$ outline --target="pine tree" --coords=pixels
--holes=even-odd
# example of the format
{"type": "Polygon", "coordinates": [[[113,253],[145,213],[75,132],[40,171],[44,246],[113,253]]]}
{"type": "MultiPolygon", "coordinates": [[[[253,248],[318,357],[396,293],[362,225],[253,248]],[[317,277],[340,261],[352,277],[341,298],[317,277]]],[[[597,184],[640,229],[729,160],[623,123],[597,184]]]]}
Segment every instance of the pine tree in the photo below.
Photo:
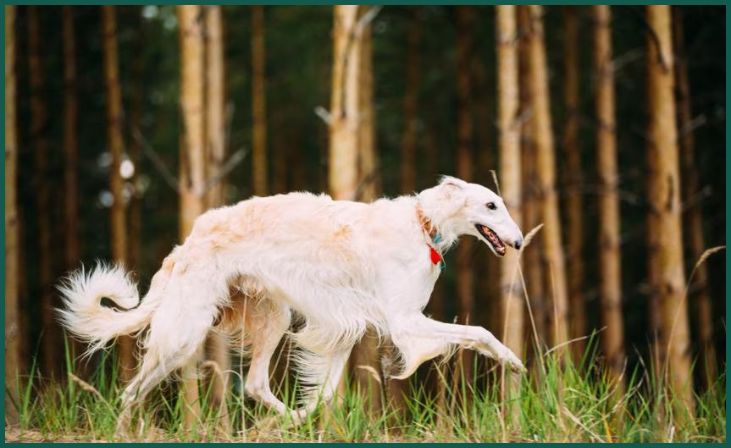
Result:
{"type": "Polygon", "coordinates": [[[416,160],[418,129],[418,101],[421,75],[420,58],[421,25],[418,17],[418,13],[414,12],[410,18],[407,40],[406,88],[403,100],[403,117],[404,125],[401,140],[400,182],[402,194],[412,194],[416,188],[416,160]]]}
{"type": "MultiPolygon", "coordinates": [[[[223,20],[221,6],[205,6],[203,10],[205,21],[205,130],[206,146],[205,163],[207,182],[211,183],[206,195],[207,207],[212,208],[225,205],[225,179],[220,178],[224,163],[226,146],[225,123],[225,76],[223,20]]],[[[207,358],[215,363],[218,371],[212,372],[211,383],[211,402],[218,407],[218,428],[225,434],[230,433],[230,421],[226,404],[226,395],[228,389],[231,365],[227,338],[215,332],[211,332],[208,336],[206,343],[207,358]]]]}
{"type": "MultiPolygon", "coordinates": [[[[204,192],[206,175],[205,160],[205,114],[204,91],[205,85],[204,62],[204,50],[202,8],[198,6],[177,6],[180,39],[181,59],[181,105],[183,126],[179,170],[180,220],[180,241],[184,240],[191,231],[196,217],[205,211],[205,199],[204,192]]],[[[200,356],[199,352],[182,368],[183,406],[184,425],[187,430],[191,430],[200,417],[200,410],[196,363],[200,356]]]]}
{"type": "MultiPolygon", "coordinates": [[[[74,17],[74,7],[64,5],[62,13],[63,52],[64,68],[64,129],[63,138],[64,160],[64,186],[63,190],[64,208],[64,268],[68,270],[77,269],[80,259],[79,221],[78,164],[78,143],[77,130],[78,114],[76,60],[76,48],[74,17]]],[[[83,344],[79,341],[74,339],[70,343],[74,358],[83,352],[83,344]]],[[[85,372],[87,363],[80,363],[76,366],[77,372],[85,372]]]]}
{"type": "MultiPolygon", "coordinates": [[[[125,264],[127,260],[127,232],[124,190],[124,182],[120,170],[125,151],[124,147],[122,125],[122,109],[121,90],[119,77],[116,23],[116,11],[114,6],[102,6],[102,34],[104,46],[104,65],[106,96],[106,108],[108,149],[111,154],[110,179],[110,188],[113,199],[110,211],[111,225],[111,237],[112,257],[115,263],[125,264]]],[[[136,362],[134,352],[135,344],[134,339],[128,336],[122,336],[119,340],[120,377],[123,381],[127,381],[133,376],[136,362]]]]}
{"type": "Polygon", "coordinates": [[[20,347],[21,331],[19,305],[19,271],[20,259],[19,255],[18,196],[18,165],[17,112],[16,37],[15,33],[16,7],[9,5],[5,7],[5,359],[5,413],[7,423],[14,424],[18,422],[18,410],[15,405],[19,396],[20,357],[21,359],[20,347]]]}
{"type": "MultiPolygon", "coordinates": [[[[682,169],[682,197],[684,212],[683,227],[692,266],[701,258],[706,248],[703,230],[703,222],[701,212],[701,204],[694,198],[699,192],[698,172],[695,161],[695,145],[692,124],[691,98],[687,64],[685,55],[682,13],[676,6],[673,10],[673,34],[676,59],[675,69],[678,116],[679,139],[682,169]]],[[[701,352],[701,359],[699,363],[702,369],[705,386],[709,387],[717,380],[717,360],[713,332],[714,328],[712,304],[708,284],[708,274],[707,267],[704,263],[698,266],[694,275],[690,298],[697,310],[699,341],[701,352]]]]}
{"type": "Polygon", "coordinates": [[[47,133],[48,129],[48,110],[45,95],[46,76],[43,57],[41,53],[41,28],[39,8],[35,5],[27,9],[28,19],[28,52],[30,91],[30,135],[34,157],[34,180],[37,215],[39,254],[39,274],[42,336],[42,349],[41,372],[48,376],[55,376],[60,365],[61,358],[60,330],[56,323],[53,308],[53,295],[52,291],[54,278],[51,217],[50,208],[50,189],[48,175],[49,146],[47,133]]]}
{"type": "Polygon", "coordinates": [[[668,375],[668,385],[674,397],[676,422],[683,422],[694,413],[693,387],[691,372],[690,346],[684,272],[680,196],[679,161],[675,108],[672,39],[672,24],[670,7],[657,5],[646,7],[646,16],[649,29],[647,38],[648,90],[649,115],[647,156],[648,196],[649,203],[647,225],[649,282],[660,311],[658,349],[661,375],[668,375]]]}
{"type": "Polygon", "coordinates": [[[602,325],[605,329],[601,336],[602,346],[606,358],[608,371],[614,381],[622,381],[625,361],[623,321],[622,312],[620,233],[619,175],[617,161],[614,74],[611,33],[611,12],[609,6],[592,6],[594,22],[594,69],[596,78],[597,174],[600,189],[598,209],[599,231],[599,276],[602,325]]]}
{"type": "MultiPolygon", "coordinates": [[[[457,80],[457,164],[456,173],[459,178],[470,182],[473,177],[473,127],[471,102],[472,88],[472,72],[471,67],[473,52],[473,9],[466,6],[459,6],[457,10],[457,80]]],[[[457,247],[457,289],[459,316],[459,323],[474,324],[474,278],[472,268],[472,241],[464,238],[457,247]]],[[[458,376],[464,379],[467,384],[472,384],[473,363],[474,355],[472,351],[463,350],[458,361],[458,376]]]]}
{"type": "Polygon", "coordinates": [[[358,15],[358,6],[339,6],[334,7],[334,24],[333,35],[334,47],[330,118],[330,140],[328,162],[328,188],[334,199],[355,199],[358,180],[358,130],[359,117],[358,88],[359,52],[351,48],[355,44],[350,41],[349,37],[354,31],[358,15]]]}
{"type": "MultiPolygon", "coordinates": [[[[516,223],[521,224],[521,160],[519,110],[518,41],[515,6],[496,6],[496,27],[498,86],[497,85],[498,103],[499,157],[500,191],[509,212],[516,223]]],[[[520,260],[518,251],[508,251],[500,266],[500,282],[502,294],[503,341],[519,358],[523,358],[524,312],[524,304],[518,271],[520,260]]],[[[517,396],[520,378],[516,373],[504,372],[508,377],[503,387],[503,392],[506,399],[517,396]]],[[[510,406],[510,414],[516,424],[519,416],[517,406],[510,406]]]]}
{"type": "MultiPolygon", "coordinates": [[[[523,188],[522,213],[524,230],[527,232],[542,223],[539,206],[537,182],[534,133],[533,92],[530,80],[529,59],[530,61],[529,42],[531,31],[530,11],[527,6],[518,6],[519,42],[519,91],[521,107],[520,116],[523,123],[521,127],[521,161],[523,188]]],[[[545,295],[543,268],[541,260],[541,249],[539,244],[531,244],[524,249],[523,260],[524,258],[526,288],[531,310],[533,317],[530,328],[525,328],[530,340],[535,342],[541,346],[532,348],[538,351],[547,341],[547,328],[548,318],[547,301],[545,295]]]]}
{"type": "Polygon", "coordinates": [[[265,74],[266,66],[266,61],[264,29],[264,6],[253,6],[252,11],[252,17],[251,21],[252,29],[251,43],[252,49],[252,107],[253,125],[252,132],[253,136],[252,153],[253,179],[253,190],[255,195],[264,196],[268,195],[268,162],[266,129],[267,125],[266,114],[266,92],[265,88],[266,78],[265,74]]]}
{"type": "Polygon", "coordinates": [[[583,178],[581,162],[581,149],[579,141],[579,70],[580,66],[579,55],[579,20],[577,7],[564,7],[564,100],[566,116],[563,133],[563,143],[566,165],[564,172],[566,224],[566,247],[569,303],[570,307],[569,325],[570,337],[575,340],[571,345],[574,362],[579,362],[585,350],[585,339],[580,339],[587,335],[586,309],[584,301],[584,269],[585,259],[583,255],[584,238],[583,219],[584,210],[582,190],[583,178]]]}
{"type": "MultiPolygon", "coordinates": [[[[528,37],[530,58],[529,63],[534,133],[537,175],[539,185],[540,213],[544,224],[541,237],[544,255],[544,275],[550,288],[546,296],[551,298],[553,304],[548,313],[551,318],[552,326],[549,336],[554,347],[563,345],[568,339],[568,329],[567,325],[568,309],[565,264],[561,233],[561,223],[559,214],[558,199],[555,186],[556,180],[555,152],[550,111],[550,100],[543,26],[543,10],[541,6],[529,6],[531,30],[528,37]]],[[[564,353],[565,349],[559,349],[558,353],[564,353]]]]}
{"type": "Polygon", "coordinates": [[[64,166],[64,207],[65,265],[66,269],[75,268],[80,258],[78,219],[78,143],[77,132],[78,110],[76,87],[76,62],[74,14],[74,8],[70,6],[63,6],[63,43],[64,65],[64,166]]]}

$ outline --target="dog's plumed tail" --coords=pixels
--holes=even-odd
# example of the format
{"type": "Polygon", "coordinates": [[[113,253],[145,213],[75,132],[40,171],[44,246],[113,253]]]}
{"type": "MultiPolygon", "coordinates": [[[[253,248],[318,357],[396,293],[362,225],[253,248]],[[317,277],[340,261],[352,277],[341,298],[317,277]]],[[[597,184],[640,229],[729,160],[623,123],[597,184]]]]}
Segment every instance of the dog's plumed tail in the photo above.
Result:
{"type": "Polygon", "coordinates": [[[101,349],[110,341],[120,336],[139,332],[147,326],[153,312],[157,307],[159,301],[150,296],[148,300],[140,301],[137,286],[121,266],[100,264],[89,272],[83,268],[67,276],[58,287],[64,303],[64,308],[58,310],[59,318],[63,326],[80,339],[89,344],[88,353],[101,349]]]}

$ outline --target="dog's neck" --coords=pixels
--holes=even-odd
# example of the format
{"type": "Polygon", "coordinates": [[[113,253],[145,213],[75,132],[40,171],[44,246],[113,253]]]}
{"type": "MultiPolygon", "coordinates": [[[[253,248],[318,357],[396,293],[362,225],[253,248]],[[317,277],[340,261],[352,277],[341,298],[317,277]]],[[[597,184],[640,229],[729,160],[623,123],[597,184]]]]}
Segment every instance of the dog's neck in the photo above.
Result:
{"type": "Polygon", "coordinates": [[[417,221],[424,234],[428,236],[430,244],[442,253],[446,252],[451,246],[457,242],[459,236],[450,225],[448,217],[440,215],[439,210],[432,202],[432,198],[425,191],[416,196],[415,210],[417,221]]]}
{"type": "Polygon", "coordinates": [[[428,235],[432,242],[440,239],[439,233],[436,227],[428,217],[424,215],[423,209],[417,202],[416,209],[416,213],[417,219],[423,231],[428,235]]]}

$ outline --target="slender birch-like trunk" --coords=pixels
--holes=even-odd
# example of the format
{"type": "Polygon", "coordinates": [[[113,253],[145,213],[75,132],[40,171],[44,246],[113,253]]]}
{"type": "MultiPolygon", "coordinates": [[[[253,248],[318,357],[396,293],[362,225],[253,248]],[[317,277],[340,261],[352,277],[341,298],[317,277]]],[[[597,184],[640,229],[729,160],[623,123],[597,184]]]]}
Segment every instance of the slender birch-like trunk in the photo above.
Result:
{"type": "MultiPolygon", "coordinates": [[[[196,217],[206,210],[204,190],[206,175],[205,103],[204,98],[205,81],[204,62],[204,47],[202,6],[177,6],[177,12],[180,35],[181,67],[181,106],[183,125],[179,171],[180,217],[180,240],[184,241],[191,231],[196,217]]],[[[186,430],[191,431],[200,419],[200,407],[196,363],[200,357],[199,353],[182,368],[183,406],[184,423],[186,430]]]]}
{"type": "Polygon", "coordinates": [[[78,219],[78,140],[77,135],[78,105],[76,87],[76,65],[74,8],[70,6],[63,6],[63,43],[64,65],[64,145],[64,209],[65,265],[66,269],[75,268],[80,258],[80,253],[78,219]]]}
{"type": "MultiPolygon", "coordinates": [[[[206,201],[209,208],[225,205],[225,179],[219,177],[225,161],[225,69],[223,20],[221,6],[204,6],[205,31],[205,133],[206,141],[205,156],[206,180],[211,181],[218,178],[206,193],[206,201]]],[[[218,429],[224,434],[229,434],[231,428],[226,401],[231,365],[227,338],[215,332],[210,332],[206,342],[206,357],[217,365],[217,371],[211,372],[211,403],[218,407],[218,429]]]]}
{"type": "MultiPolygon", "coordinates": [[[[124,195],[124,182],[120,170],[125,151],[124,147],[122,125],[122,109],[121,90],[119,77],[116,26],[116,11],[114,6],[102,6],[102,23],[104,50],[104,70],[105,76],[107,127],[108,148],[111,154],[112,162],[110,168],[110,185],[113,201],[110,211],[112,257],[116,263],[127,264],[127,239],[126,210],[124,195]]],[[[135,342],[131,336],[121,336],[119,340],[120,378],[126,382],[133,376],[136,363],[134,352],[135,342]]]]}
{"type": "Polygon", "coordinates": [[[573,358],[578,364],[585,350],[585,340],[581,338],[587,335],[586,311],[584,293],[584,265],[586,261],[583,255],[584,239],[583,218],[584,210],[582,189],[583,185],[583,177],[581,159],[581,149],[579,141],[579,46],[580,42],[578,12],[577,7],[564,7],[564,102],[566,110],[566,119],[564,124],[563,139],[564,154],[566,158],[566,168],[564,177],[566,222],[566,247],[569,303],[570,307],[569,322],[570,337],[577,340],[571,344],[573,358]]]}
{"type": "MultiPolygon", "coordinates": [[[[62,22],[64,73],[64,130],[63,134],[64,170],[64,186],[63,190],[64,212],[64,269],[69,271],[77,268],[80,260],[79,220],[78,165],[78,139],[77,135],[78,109],[76,63],[76,46],[74,16],[75,9],[71,6],[64,6],[62,13],[62,22]]],[[[74,360],[84,351],[83,343],[73,338],[70,342],[72,356],[74,360]]],[[[75,366],[78,374],[86,371],[87,363],[80,363],[75,366]]]]}
{"type": "Polygon", "coordinates": [[[133,187],[129,205],[128,263],[131,268],[139,269],[141,260],[142,216],[142,193],[138,191],[141,167],[141,144],[136,134],[141,128],[143,101],[145,92],[144,85],[144,67],[145,23],[145,19],[140,16],[136,24],[138,28],[135,44],[136,53],[132,64],[131,75],[132,79],[131,84],[131,98],[129,110],[128,135],[130,135],[128,146],[128,157],[134,168],[134,172],[130,180],[133,187]]]}
{"type": "MultiPolygon", "coordinates": [[[[351,52],[358,52],[357,62],[358,90],[353,94],[357,96],[359,119],[357,126],[357,137],[359,192],[357,199],[367,202],[372,202],[380,196],[381,191],[379,165],[375,139],[375,119],[373,107],[373,61],[372,30],[369,24],[360,28],[353,37],[351,52]]],[[[378,336],[374,330],[368,329],[363,339],[354,347],[350,361],[354,385],[366,399],[368,411],[375,417],[381,416],[382,402],[382,379],[374,376],[373,372],[377,372],[381,377],[381,350],[378,336]]],[[[359,10],[358,19],[362,20],[369,8],[364,7],[359,10]]]]}
{"type": "Polygon", "coordinates": [[[690,347],[685,282],[682,236],[682,213],[680,202],[679,160],[674,94],[674,58],[672,48],[672,23],[670,6],[646,6],[646,17],[649,28],[647,44],[649,122],[648,127],[648,187],[649,210],[647,222],[650,281],[653,295],[657,297],[660,312],[658,348],[661,360],[660,373],[667,377],[674,404],[676,423],[686,422],[694,413],[693,385],[691,372],[690,347]]]}
{"type": "Polygon", "coordinates": [[[267,125],[266,110],[266,59],[264,29],[264,6],[253,6],[251,10],[252,14],[251,22],[252,30],[251,40],[252,60],[252,105],[253,127],[252,131],[253,139],[252,145],[253,189],[255,195],[264,196],[268,195],[268,162],[266,129],[267,125]]]}
{"type": "Polygon", "coordinates": [[[359,149],[359,160],[360,182],[362,186],[362,200],[366,202],[377,200],[381,193],[381,179],[379,173],[380,165],[376,142],[376,127],[373,103],[374,88],[373,81],[373,56],[372,29],[369,24],[363,28],[360,36],[355,37],[360,39],[360,57],[359,90],[358,94],[360,106],[359,139],[358,143],[359,149]]]}
{"type": "MultiPolygon", "coordinates": [[[[334,9],[333,38],[333,62],[329,133],[328,162],[328,189],[333,199],[356,200],[358,185],[358,155],[360,111],[359,90],[360,65],[361,53],[358,47],[359,42],[354,36],[360,8],[356,5],[335,5],[334,9]]],[[[338,387],[340,391],[344,390],[345,374],[338,387]]]]}
{"type": "MultiPolygon", "coordinates": [[[[542,222],[537,193],[534,130],[533,93],[530,78],[529,62],[530,58],[529,49],[529,38],[531,30],[530,12],[527,6],[518,6],[519,44],[519,63],[520,67],[519,82],[519,91],[521,104],[520,117],[523,123],[521,127],[521,139],[522,155],[521,162],[523,186],[522,190],[523,196],[522,206],[524,231],[528,232],[542,222]]],[[[536,339],[541,346],[546,345],[547,339],[548,307],[545,294],[543,268],[541,260],[541,249],[539,244],[534,243],[526,247],[523,255],[525,270],[525,278],[528,297],[533,318],[530,328],[526,331],[528,339],[534,344],[536,339]]],[[[538,351],[542,347],[534,347],[534,351],[538,351]]]]}
{"type": "Polygon", "coordinates": [[[418,103],[421,73],[420,61],[421,29],[417,12],[413,12],[410,18],[407,40],[406,88],[403,101],[403,116],[404,126],[401,141],[401,185],[400,191],[404,194],[412,194],[416,188],[416,156],[418,131],[417,127],[418,123],[418,103]]]}
{"type": "MultiPolygon", "coordinates": [[[[400,189],[402,194],[412,194],[417,188],[416,180],[417,174],[418,118],[419,96],[421,81],[421,26],[418,9],[414,9],[409,19],[409,25],[407,37],[407,48],[406,83],[403,101],[403,114],[404,126],[401,141],[400,189]]],[[[388,379],[385,385],[388,402],[395,411],[403,416],[407,409],[405,395],[408,390],[409,379],[404,380],[388,379]]],[[[393,359],[397,354],[395,347],[384,355],[393,359]]]]}
{"type": "Polygon", "coordinates": [[[5,359],[5,415],[8,423],[13,424],[18,423],[18,410],[15,405],[19,398],[21,332],[19,306],[19,283],[20,247],[18,213],[18,165],[17,112],[16,37],[15,28],[17,9],[9,5],[5,7],[5,359]]]}
{"type": "Polygon", "coordinates": [[[358,125],[359,121],[358,78],[360,53],[351,47],[356,44],[348,38],[354,31],[358,16],[358,7],[350,5],[336,5],[334,9],[334,27],[333,31],[334,49],[330,117],[330,140],[328,162],[328,182],[329,190],[334,199],[355,199],[358,180],[358,125]]]}
{"type": "MultiPolygon", "coordinates": [[[[471,65],[473,53],[473,9],[466,6],[459,6],[457,10],[457,102],[458,106],[457,115],[457,167],[456,172],[458,177],[468,182],[472,180],[474,159],[473,154],[473,123],[471,110],[472,80],[472,74],[471,65]]],[[[463,239],[457,247],[457,288],[459,319],[460,323],[474,324],[473,310],[474,306],[474,278],[472,268],[472,239],[463,239]]],[[[457,374],[461,376],[467,384],[472,384],[472,380],[474,353],[468,350],[462,350],[461,355],[458,359],[458,369],[457,374]]]]}
{"type": "MultiPolygon", "coordinates": [[[[529,6],[531,25],[529,36],[530,70],[530,79],[533,103],[534,137],[536,152],[537,179],[539,184],[540,212],[544,225],[541,237],[543,248],[544,274],[548,288],[546,296],[552,298],[552,306],[548,311],[552,323],[549,337],[554,347],[563,345],[568,339],[568,301],[565,264],[561,232],[561,225],[556,187],[555,151],[550,111],[550,97],[543,26],[543,8],[539,6],[529,6]]],[[[562,348],[557,351],[560,357],[565,353],[566,349],[562,348]]]]}
{"type": "MultiPolygon", "coordinates": [[[[677,57],[675,67],[679,138],[682,172],[682,199],[684,206],[684,229],[691,267],[701,258],[706,248],[703,231],[701,203],[694,199],[698,194],[700,188],[695,160],[695,145],[692,127],[692,109],[690,87],[684,40],[682,13],[680,8],[673,7],[673,36],[675,44],[675,53],[677,57]]],[[[693,278],[693,284],[690,290],[690,299],[697,311],[698,336],[701,354],[700,365],[702,369],[704,385],[707,389],[715,382],[718,376],[717,358],[713,334],[714,326],[712,303],[708,283],[708,267],[703,263],[697,268],[693,278]]]]}
{"type": "Polygon", "coordinates": [[[37,215],[39,255],[39,271],[42,341],[41,373],[50,377],[57,375],[61,362],[60,354],[62,349],[60,329],[56,323],[53,308],[53,283],[54,279],[52,237],[50,189],[48,178],[48,169],[49,145],[47,136],[48,126],[48,111],[45,96],[46,75],[41,50],[41,26],[38,6],[30,6],[27,11],[28,23],[28,53],[30,88],[30,136],[34,158],[34,179],[37,215]]]}
{"type": "Polygon", "coordinates": [[[602,325],[606,329],[601,336],[602,346],[606,359],[609,374],[614,381],[618,381],[621,390],[625,361],[623,320],[622,311],[620,229],[619,177],[617,161],[614,75],[611,27],[611,9],[605,5],[592,6],[594,22],[594,70],[596,78],[597,164],[597,175],[600,189],[598,210],[599,214],[599,270],[600,296],[602,325]]]}
{"type": "MultiPolygon", "coordinates": [[[[496,6],[496,28],[497,62],[498,127],[500,191],[507,208],[516,223],[521,226],[521,159],[519,109],[518,41],[515,6],[496,6]]],[[[500,266],[500,283],[502,295],[503,325],[503,341],[519,358],[523,358],[524,312],[524,303],[518,270],[520,261],[518,251],[508,250],[500,266]]],[[[503,395],[507,401],[519,395],[520,376],[504,370],[503,395]]],[[[519,410],[516,405],[509,405],[509,412],[514,423],[518,424],[519,410]]]]}

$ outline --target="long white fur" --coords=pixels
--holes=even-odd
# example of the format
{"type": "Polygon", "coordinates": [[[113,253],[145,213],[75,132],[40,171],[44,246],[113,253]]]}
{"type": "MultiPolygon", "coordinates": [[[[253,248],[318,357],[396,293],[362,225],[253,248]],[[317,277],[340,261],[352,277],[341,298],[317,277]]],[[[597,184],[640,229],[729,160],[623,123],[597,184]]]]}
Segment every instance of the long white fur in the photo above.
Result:
{"type": "Polygon", "coordinates": [[[99,306],[100,297],[108,297],[119,306],[130,309],[137,306],[139,298],[137,287],[120,265],[108,265],[101,263],[88,273],[84,268],[71,274],[61,282],[58,288],[63,298],[65,309],[59,310],[60,321],[68,328],[73,328],[76,335],[90,345],[88,353],[98,350],[120,335],[136,333],[147,326],[152,309],[151,302],[146,302],[146,308],[137,308],[125,313],[117,313],[113,309],[99,306]]]}
{"type": "Polygon", "coordinates": [[[257,371],[249,373],[246,391],[282,413],[291,412],[270,392],[266,370],[277,342],[285,334],[292,310],[304,318],[304,327],[292,335],[300,351],[294,356],[302,381],[309,385],[308,404],[292,416],[301,420],[320,397],[325,402],[334,392],[350,352],[369,326],[391,338],[399,353],[399,377],[409,376],[421,363],[461,346],[473,349],[519,370],[524,368],[516,356],[483,328],[435,322],[422,314],[441,270],[429,260],[429,243],[443,253],[463,235],[471,235],[487,243],[473,225],[487,225],[507,244],[519,246],[523,237],[499,196],[485,187],[445,176],[438,185],[415,195],[375,201],[370,204],[332,200],[329,196],[298,193],[261,198],[255,197],[232,206],[210,210],[198,218],[189,237],[167,257],[154,277],[149,291],[140,301],[136,286],[121,267],[101,265],[89,273],[81,271],[69,276],[60,288],[66,308],[59,311],[63,325],[97,350],[119,335],[134,333],[149,327],[144,344],[145,352],[140,370],[125,391],[123,417],[128,417],[130,406],[143,398],[148,391],[193,355],[223,309],[232,310],[237,297],[257,298],[249,306],[261,311],[240,318],[242,328],[247,317],[256,330],[243,329],[257,371]],[[443,238],[437,245],[428,240],[418,218],[418,208],[443,238]],[[103,296],[130,311],[117,311],[100,305],[103,296]],[[487,202],[495,203],[498,210],[488,210],[487,202]],[[232,298],[232,288],[242,293],[232,298]]]}

